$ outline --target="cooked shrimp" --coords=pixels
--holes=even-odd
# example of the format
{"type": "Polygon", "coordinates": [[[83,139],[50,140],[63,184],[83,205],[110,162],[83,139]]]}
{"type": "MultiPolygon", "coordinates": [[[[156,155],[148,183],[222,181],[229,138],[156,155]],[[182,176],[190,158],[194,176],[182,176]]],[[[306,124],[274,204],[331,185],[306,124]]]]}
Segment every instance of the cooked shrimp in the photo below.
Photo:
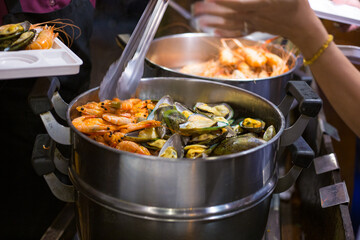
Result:
{"type": "Polygon", "coordinates": [[[220,64],[227,66],[228,65],[235,65],[240,60],[234,53],[230,48],[224,47],[226,48],[221,49],[219,55],[219,60],[220,64]]]}
{"type": "Polygon", "coordinates": [[[90,102],[86,104],[81,106],[76,107],[77,110],[83,114],[92,115],[94,115],[98,117],[101,117],[105,110],[98,104],[100,103],[94,102],[90,102]]]}
{"type": "Polygon", "coordinates": [[[46,49],[50,49],[52,46],[55,39],[58,35],[58,33],[55,33],[54,30],[54,26],[48,27],[50,26],[45,25],[42,29],[41,31],[33,42],[29,44],[26,48],[26,50],[31,50],[46,49]]]}
{"type": "Polygon", "coordinates": [[[91,134],[89,137],[94,140],[102,144],[107,145],[108,145],[105,140],[104,136],[95,134],[91,134]]]}
{"type": "Polygon", "coordinates": [[[265,55],[267,59],[268,65],[271,66],[272,70],[271,76],[276,76],[284,73],[288,71],[289,70],[287,65],[285,61],[283,59],[276,55],[272,53],[268,52],[266,52],[265,55]]]}
{"type": "Polygon", "coordinates": [[[266,64],[267,60],[262,51],[258,51],[254,49],[249,47],[245,47],[243,50],[245,54],[245,60],[248,65],[252,67],[261,67],[266,64]]]}
{"type": "Polygon", "coordinates": [[[126,130],[126,132],[130,132],[142,129],[155,127],[159,127],[161,123],[160,121],[152,120],[145,120],[137,123],[133,123],[125,125],[119,126],[121,128],[126,130]]]}
{"type": "Polygon", "coordinates": [[[86,133],[94,133],[114,131],[118,129],[120,127],[115,125],[114,125],[94,115],[86,115],[75,118],[72,122],[72,123],[75,127],[77,129],[81,132],[86,133]]]}
{"type": "Polygon", "coordinates": [[[129,152],[141,154],[146,155],[151,155],[148,149],[134,142],[130,141],[123,141],[116,145],[116,147],[117,149],[129,152]]]}
{"type": "Polygon", "coordinates": [[[106,100],[102,102],[90,102],[84,105],[78,106],[76,109],[83,114],[91,115],[95,115],[99,117],[100,117],[105,113],[115,113],[118,108],[120,108],[120,102],[108,100],[106,100]]]}
{"type": "Polygon", "coordinates": [[[129,111],[133,109],[135,105],[139,103],[140,101],[141,103],[141,99],[135,98],[131,98],[133,99],[128,99],[121,102],[121,107],[120,109],[122,110],[129,111]]]}
{"type": "Polygon", "coordinates": [[[254,78],[255,76],[254,72],[249,65],[245,62],[242,62],[237,65],[237,69],[244,74],[246,78],[254,78]]]}
{"type": "Polygon", "coordinates": [[[123,137],[124,137],[125,133],[120,132],[116,131],[118,132],[113,132],[105,133],[103,136],[104,139],[107,144],[112,147],[116,147],[116,145],[120,142],[123,137]]]}
{"type": "Polygon", "coordinates": [[[115,114],[109,113],[104,113],[103,115],[102,113],[102,118],[107,121],[116,125],[123,125],[131,123],[135,123],[135,119],[130,117],[120,116],[115,114]]]}

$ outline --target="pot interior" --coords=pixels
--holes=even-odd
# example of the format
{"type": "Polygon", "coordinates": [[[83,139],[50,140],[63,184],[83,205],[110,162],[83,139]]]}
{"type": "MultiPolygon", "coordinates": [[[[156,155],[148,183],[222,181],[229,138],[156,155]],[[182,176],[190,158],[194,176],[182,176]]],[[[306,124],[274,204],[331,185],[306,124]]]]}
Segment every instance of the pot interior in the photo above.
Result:
{"type": "MultiPolygon", "coordinates": [[[[274,125],[277,134],[270,142],[272,142],[280,136],[284,127],[284,118],[278,108],[271,102],[260,96],[243,89],[225,84],[211,81],[197,79],[183,78],[173,78],[160,77],[156,78],[143,78],[138,87],[135,96],[141,99],[147,99],[158,100],[165,95],[170,95],[176,101],[184,104],[190,108],[194,106],[196,102],[213,103],[228,103],[234,110],[234,119],[245,117],[259,118],[266,122],[267,126],[274,125]]],[[[88,91],[81,95],[70,103],[68,114],[68,122],[74,131],[78,132],[70,122],[81,114],[75,108],[91,101],[99,101],[98,92],[99,88],[95,88],[88,91]]]]}
{"type": "MultiPolygon", "coordinates": [[[[152,64],[156,65],[161,68],[164,68],[169,71],[178,72],[183,66],[196,63],[205,62],[218,56],[222,38],[200,33],[188,33],[186,34],[181,34],[168,36],[156,39],[151,44],[146,56],[147,60],[152,64]]],[[[279,56],[287,56],[289,53],[279,46],[271,44],[266,44],[266,49],[279,56]]],[[[238,38],[238,40],[246,46],[259,46],[264,44],[264,42],[238,38]]],[[[296,64],[296,60],[294,55],[291,54],[287,62],[289,68],[289,72],[292,72],[296,64]]],[[[191,74],[183,74],[187,76],[191,74]]]]}

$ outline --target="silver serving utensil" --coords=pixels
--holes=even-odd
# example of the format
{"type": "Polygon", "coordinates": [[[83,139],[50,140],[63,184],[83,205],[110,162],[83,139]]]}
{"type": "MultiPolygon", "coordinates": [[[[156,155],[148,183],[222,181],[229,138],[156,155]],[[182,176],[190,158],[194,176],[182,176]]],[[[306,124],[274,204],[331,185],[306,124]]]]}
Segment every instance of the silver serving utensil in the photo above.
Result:
{"type": "Polygon", "coordinates": [[[157,30],[168,4],[168,0],[150,0],[131,37],[120,58],[110,66],[100,86],[99,97],[101,101],[116,97],[123,99],[129,98],[134,93],[139,82],[143,74],[144,61],[145,55],[157,30]]]}

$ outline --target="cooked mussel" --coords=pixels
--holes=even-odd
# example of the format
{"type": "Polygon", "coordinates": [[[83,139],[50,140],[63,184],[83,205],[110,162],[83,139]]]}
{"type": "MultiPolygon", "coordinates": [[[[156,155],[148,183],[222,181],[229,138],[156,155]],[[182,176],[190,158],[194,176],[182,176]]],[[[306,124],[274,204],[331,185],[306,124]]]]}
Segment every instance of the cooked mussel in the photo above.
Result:
{"type": "Polygon", "coordinates": [[[267,141],[271,140],[276,134],[276,131],[274,126],[272,125],[270,125],[265,131],[263,135],[263,139],[266,141],[267,141]]]}
{"type": "Polygon", "coordinates": [[[227,138],[217,145],[215,149],[212,151],[211,155],[214,156],[218,156],[230,154],[239,152],[247,150],[258,146],[266,143],[266,141],[260,138],[252,136],[246,135],[240,135],[233,137],[227,138]]]}
{"type": "Polygon", "coordinates": [[[172,158],[183,158],[184,154],[184,147],[185,143],[180,134],[175,133],[167,140],[161,149],[159,153],[160,158],[161,157],[172,158]]]}
{"type": "Polygon", "coordinates": [[[204,133],[192,136],[190,139],[190,142],[193,143],[204,145],[212,145],[216,143],[218,143],[225,139],[228,133],[227,130],[225,130],[219,129],[221,130],[213,131],[208,133],[204,133]]]}
{"type": "Polygon", "coordinates": [[[187,118],[194,113],[194,112],[189,109],[189,108],[182,104],[178,102],[175,102],[174,104],[177,110],[180,112],[187,118]]]}
{"type": "Polygon", "coordinates": [[[258,133],[262,132],[265,127],[265,122],[259,119],[249,118],[244,118],[239,124],[240,127],[250,132],[254,132],[258,133]]]}
{"type": "Polygon", "coordinates": [[[12,51],[24,49],[27,45],[31,43],[31,42],[35,36],[35,30],[28,30],[30,31],[23,32],[18,39],[13,42],[7,47],[4,48],[4,51],[12,51]]]}
{"type": "Polygon", "coordinates": [[[199,102],[195,104],[194,109],[197,112],[205,115],[211,118],[218,117],[222,117],[228,120],[232,118],[234,114],[234,110],[227,104],[226,103],[210,104],[199,102]]]}
{"type": "Polygon", "coordinates": [[[179,130],[179,125],[185,123],[187,120],[185,116],[177,110],[175,109],[170,109],[165,111],[164,110],[162,118],[166,125],[168,129],[169,129],[173,132],[175,132],[179,130]]]}
{"type": "Polygon", "coordinates": [[[194,145],[188,145],[184,147],[184,150],[186,153],[185,157],[188,158],[198,158],[203,157],[205,153],[208,148],[208,146],[204,145],[196,144],[192,144],[194,145]]]}
{"type": "Polygon", "coordinates": [[[193,114],[188,117],[187,122],[184,123],[179,125],[180,129],[179,129],[181,133],[185,135],[198,134],[215,131],[224,128],[229,125],[225,122],[218,122],[204,115],[200,114],[193,114]]]}
{"type": "Polygon", "coordinates": [[[155,128],[147,128],[142,130],[130,132],[125,134],[123,138],[123,139],[140,143],[141,142],[145,142],[154,141],[158,139],[159,138],[155,128]]]}
{"type": "Polygon", "coordinates": [[[155,150],[159,150],[163,147],[166,142],[166,140],[164,139],[158,139],[154,141],[150,141],[143,144],[143,145],[149,149],[155,150]]]}
{"type": "Polygon", "coordinates": [[[12,36],[29,30],[31,25],[30,22],[26,21],[24,21],[24,22],[12,24],[8,24],[0,26],[0,41],[1,39],[1,38],[6,37],[12,36]]]}
{"type": "MultiPolygon", "coordinates": [[[[157,109],[162,108],[168,106],[172,107],[170,108],[176,108],[172,106],[174,105],[174,103],[173,99],[168,95],[165,95],[158,101],[153,110],[148,116],[147,119],[150,120],[151,120],[155,119],[156,115],[155,114],[159,115],[159,116],[163,115],[161,113],[162,110],[163,111],[166,109],[160,110],[157,109]]],[[[161,121],[160,119],[159,121],[161,121]]]]}

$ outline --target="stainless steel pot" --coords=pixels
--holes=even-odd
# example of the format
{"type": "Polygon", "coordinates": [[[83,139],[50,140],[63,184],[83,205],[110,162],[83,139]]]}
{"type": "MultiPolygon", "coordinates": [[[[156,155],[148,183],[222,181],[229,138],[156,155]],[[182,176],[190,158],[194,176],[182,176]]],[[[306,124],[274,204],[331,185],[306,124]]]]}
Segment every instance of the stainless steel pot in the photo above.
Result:
{"type": "MultiPolygon", "coordinates": [[[[180,77],[195,78],[215,81],[232,85],[251,91],[271,101],[278,105],[285,95],[285,88],[286,84],[291,78],[296,66],[296,59],[292,53],[287,63],[293,67],[287,72],[278,76],[266,78],[242,80],[229,80],[217,78],[211,78],[192,75],[188,74],[180,73],[179,69],[184,66],[193,63],[206,61],[217,55],[221,44],[220,40],[221,38],[202,33],[186,33],[184,34],[170,35],[153,40],[147,53],[144,72],[144,77],[180,77]]],[[[285,49],[271,45],[267,45],[268,50],[280,56],[285,55],[285,49]]],[[[246,45],[259,45],[264,42],[245,39],[238,39],[246,45]]]]}
{"type": "MultiPolygon", "coordinates": [[[[266,122],[275,126],[277,130],[276,136],[266,144],[238,153],[205,159],[183,159],[173,160],[151,156],[144,156],[121,151],[102,145],[78,131],[71,123],[72,119],[80,115],[75,108],[90,101],[98,101],[98,88],[92,89],[79,96],[70,103],[65,117],[70,128],[66,136],[70,133],[69,142],[72,146],[72,154],[69,167],[69,175],[74,187],[78,229],[81,239],[210,239],[261,239],[265,229],[271,196],[280,182],[277,173],[277,157],[280,149],[298,139],[309,119],[315,116],[321,107],[321,99],[306,91],[311,88],[301,81],[291,82],[287,88],[298,100],[302,114],[293,128],[285,129],[284,112],[288,111],[293,99],[289,94],[279,108],[269,101],[248,91],[230,85],[195,79],[169,78],[148,78],[142,79],[137,91],[137,97],[144,99],[159,99],[167,93],[177,101],[190,105],[198,101],[207,102],[228,102],[238,114],[262,118],[266,122]]],[[[53,118],[47,112],[40,114],[51,137],[55,140],[64,140],[64,136],[60,136],[53,118]]],[[[293,173],[299,174],[302,166],[293,168],[293,173]]],[[[52,172],[42,173],[47,181],[52,172]]],[[[52,102],[55,106],[59,104],[57,98],[52,102]]]]}

